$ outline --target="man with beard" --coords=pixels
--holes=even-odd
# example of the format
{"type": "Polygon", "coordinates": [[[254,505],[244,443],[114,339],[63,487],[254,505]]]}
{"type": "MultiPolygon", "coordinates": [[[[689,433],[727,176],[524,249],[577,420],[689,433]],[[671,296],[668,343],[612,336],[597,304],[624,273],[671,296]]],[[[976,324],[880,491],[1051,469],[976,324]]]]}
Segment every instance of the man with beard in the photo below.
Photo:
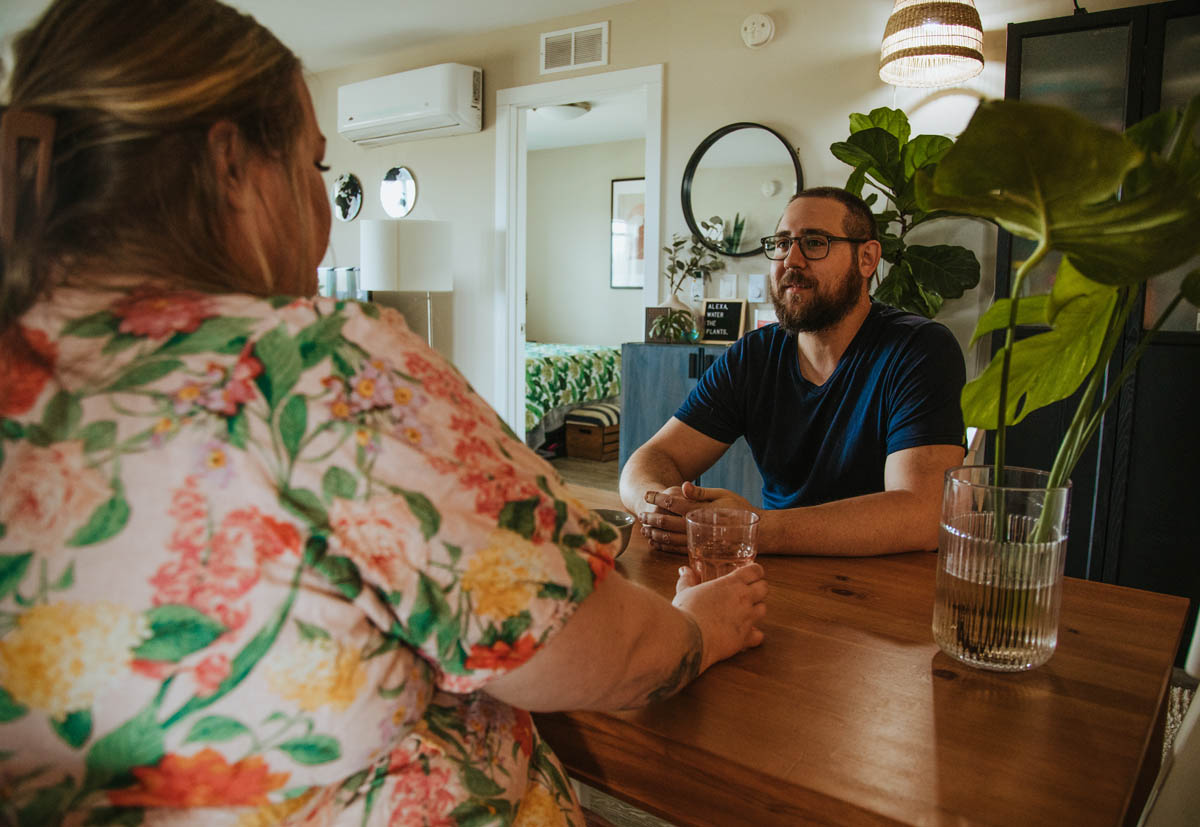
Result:
{"type": "Polygon", "coordinates": [[[788,554],[873,555],[937,547],[943,472],[964,460],[964,429],[959,398],[966,376],[962,353],[952,334],[941,324],[871,301],[866,287],[882,255],[872,212],[860,198],[838,188],[820,187],[802,191],[790,201],[774,235],[763,239],[765,254],[772,260],[770,289],[779,322],[746,334],[715,362],[670,421],[627,460],[619,483],[624,504],[641,517],[643,534],[660,550],[686,552],[686,512],[701,506],[734,507],[759,511],[759,552],[788,554]],[[737,493],[688,483],[711,467],[740,435],[745,437],[763,478],[763,510],[755,509],[737,493]]]}

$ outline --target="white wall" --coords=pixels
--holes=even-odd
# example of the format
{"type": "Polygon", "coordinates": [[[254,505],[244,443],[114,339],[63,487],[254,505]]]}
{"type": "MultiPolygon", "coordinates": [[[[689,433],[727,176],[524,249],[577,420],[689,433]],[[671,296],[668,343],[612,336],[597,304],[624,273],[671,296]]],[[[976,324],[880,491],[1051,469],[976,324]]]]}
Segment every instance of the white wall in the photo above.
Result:
{"type": "MultiPolygon", "coordinates": [[[[663,63],[665,67],[661,238],[686,230],[679,201],[681,174],[694,147],[713,130],[735,121],[755,121],[776,129],[796,145],[808,185],[843,184],[849,170],[829,153],[828,145],[847,136],[849,114],[887,105],[906,110],[916,133],[958,134],[981,97],[1002,97],[1007,23],[1070,15],[1070,4],[1057,0],[977,0],[985,27],[985,73],[961,87],[943,90],[896,90],[878,81],[877,69],[880,40],[892,4],[883,0],[806,1],[768,9],[776,24],[775,40],[760,49],[747,49],[740,40],[740,21],[763,8],[751,0],[638,0],[593,12],[482,35],[436,42],[316,75],[310,81],[319,121],[330,141],[328,183],[342,172],[356,172],[368,191],[362,217],[384,218],[375,191],[385,169],[399,162],[410,167],[420,188],[413,218],[450,220],[454,225],[454,294],[434,298],[435,346],[450,357],[483,395],[493,400],[494,360],[492,352],[495,316],[503,289],[499,272],[503,244],[494,231],[495,91],[570,76],[663,63]],[[366,149],[355,147],[336,135],[336,89],[340,84],[447,61],[476,65],[484,69],[485,104],[483,133],[366,149]],[[610,65],[598,70],[538,75],[539,33],[602,21],[610,21],[610,65]]],[[[947,306],[941,316],[965,344],[980,307],[990,297],[994,255],[994,231],[981,224],[954,222],[929,227],[931,238],[972,246],[982,260],[985,282],[980,289],[947,306]]],[[[335,223],[329,263],[358,263],[357,225],[335,223]]],[[[1130,5],[1126,0],[1086,0],[1092,12],[1130,5]]],[[[423,300],[409,300],[414,329],[423,330],[423,300]]],[[[742,274],[756,270],[747,259],[737,259],[729,268],[742,274]]],[[[381,4],[381,15],[403,12],[381,4]]]]}
{"type": "Polygon", "coordinates": [[[526,339],[530,341],[615,345],[641,339],[643,332],[643,297],[640,289],[615,289],[610,287],[610,196],[612,179],[643,177],[645,140],[634,140],[528,152],[526,273],[527,283],[526,339]]]}

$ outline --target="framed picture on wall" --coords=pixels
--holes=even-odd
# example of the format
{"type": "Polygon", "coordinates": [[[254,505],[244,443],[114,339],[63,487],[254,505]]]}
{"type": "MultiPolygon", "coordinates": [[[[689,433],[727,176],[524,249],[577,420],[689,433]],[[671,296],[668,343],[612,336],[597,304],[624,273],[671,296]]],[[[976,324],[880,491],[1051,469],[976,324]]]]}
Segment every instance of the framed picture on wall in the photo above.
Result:
{"type": "Polygon", "coordinates": [[[611,180],[610,225],[610,288],[643,288],[645,268],[645,178],[630,178],[611,180]]]}

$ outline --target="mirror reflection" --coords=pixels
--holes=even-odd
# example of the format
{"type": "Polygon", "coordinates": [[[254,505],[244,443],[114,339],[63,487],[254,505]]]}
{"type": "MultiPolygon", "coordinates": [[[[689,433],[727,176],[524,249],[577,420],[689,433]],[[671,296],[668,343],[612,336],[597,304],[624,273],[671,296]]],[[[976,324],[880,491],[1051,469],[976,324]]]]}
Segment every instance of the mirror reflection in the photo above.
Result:
{"type": "Polygon", "coordinates": [[[384,210],[390,217],[401,218],[407,215],[412,209],[415,204],[416,194],[416,185],[414,177],[406,167],[401,166],[390,168],[385,175],[380,187],[380,197],[384,210]]]}
{"type": "Polygon", "coordinates": [[[683,185],[683,212],[689,228],[709,248],[721,254],[740,257],[756,254],[760,249],[759,239],[772,233],[790,197],[803,188],[802,170],[794,150],[779,133],[759,124],[737,123],[717,129],[696,148],[685,170],[683,185]]]}

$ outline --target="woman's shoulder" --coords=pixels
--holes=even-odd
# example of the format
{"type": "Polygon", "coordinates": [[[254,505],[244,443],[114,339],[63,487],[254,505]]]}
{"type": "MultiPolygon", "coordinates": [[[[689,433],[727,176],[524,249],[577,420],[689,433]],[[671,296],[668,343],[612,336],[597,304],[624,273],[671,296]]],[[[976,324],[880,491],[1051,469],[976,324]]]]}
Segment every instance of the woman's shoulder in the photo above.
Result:
{"type": "Polygon", "coordinates": [[[264,332],[279,329],[283,333],[296,336],[308,330],[308,338],[317,335],[325,339],[340,335],[359,338],[366,333],[387,337],[380,342],[398,343],[402,341],[412,346],[424,341],[411,333],[402,314],[395,309],[368,302],[320,297],[275,296],[267,297],[231,293],[208,296],[180,296],[181,301],[197,300],[206,303],[220,317],[252,319],[255,328],[264,332]]]}
{"type": "Polygon", "coordinates": [[[140,339],[181,341],[199,336],[202,343],[211,340],[216,331],[237,330],[244,335],[255,329],[272,330],[282,324],[295,333],[321,320],[325,331],[340,329],[341,325],[355,321],[359,326],[408,332],[403,316],[393,309],[369,303],[322,297],[271,296],[265,297],[242,293],[217,293],[147,282],[116,288],[61,287],[31,309],[21,321],[27,327],[40,327],[53,337],[64,336],[99,338],[109,333],[140,339]]]}

